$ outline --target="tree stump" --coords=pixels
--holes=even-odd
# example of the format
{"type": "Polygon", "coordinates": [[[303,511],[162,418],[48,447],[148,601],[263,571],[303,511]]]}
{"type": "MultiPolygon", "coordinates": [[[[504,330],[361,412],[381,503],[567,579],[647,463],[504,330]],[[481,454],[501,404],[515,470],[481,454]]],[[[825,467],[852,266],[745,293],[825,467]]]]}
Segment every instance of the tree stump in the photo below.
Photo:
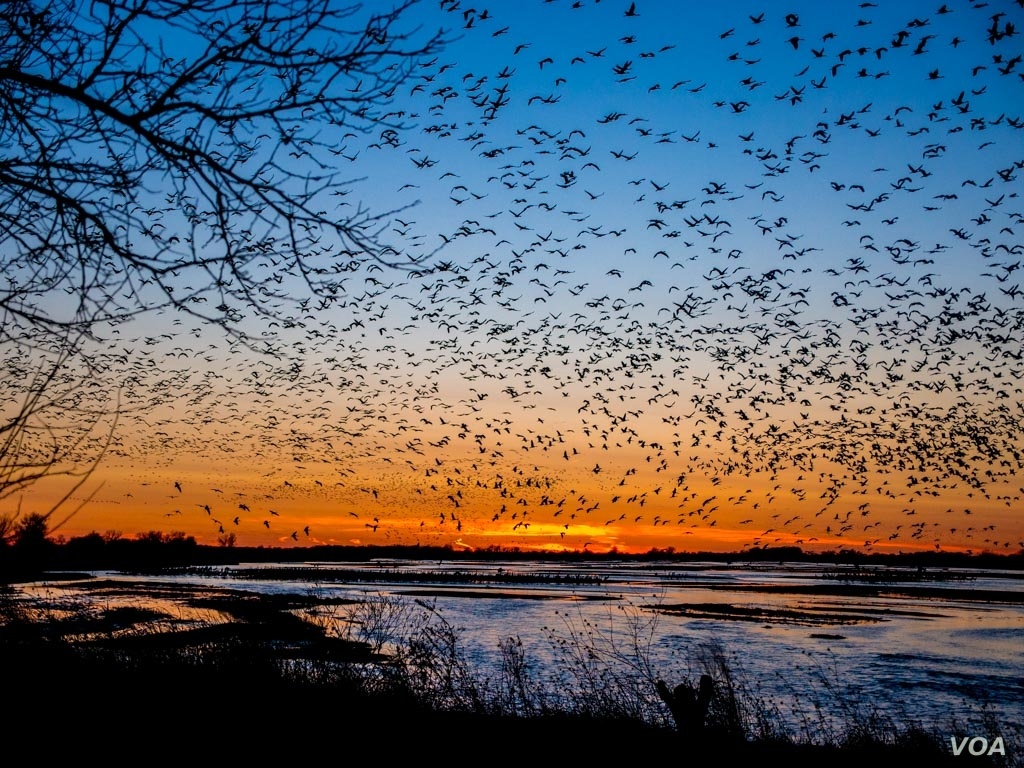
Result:
{"type": "Polygon", "coordinates": [[[708,711],[714,692],[714,683],[709,675],[703,674],[697,685],[692,686],[684,682],[670,690],[664,681],[658,679],[656,686],[658,693],[669,709],[676,724],[677,730],[686,735],[700,735],[705,731],[708,711]]]}

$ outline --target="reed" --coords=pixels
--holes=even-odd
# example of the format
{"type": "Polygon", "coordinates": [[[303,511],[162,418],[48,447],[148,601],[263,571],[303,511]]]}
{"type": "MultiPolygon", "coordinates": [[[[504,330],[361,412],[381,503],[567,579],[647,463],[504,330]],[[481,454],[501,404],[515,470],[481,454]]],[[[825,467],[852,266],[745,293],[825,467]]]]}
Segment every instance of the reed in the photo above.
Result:
{"type": "Polygon", "coordinates": [[[280,611],[298,622],[270,620],[249,610],[247,623],[202,627],[183,634],[162,630],[142,611],[119,613],[116,632],[109,616],[94,608],[37,609],[17,599],[9,589],[0,593],[0,648],[9,670],[5,695],[27,706],[58,702],[84,689],[108,693],[107,701],[152,699],[184,692],[194,699],[230,695],[277,712],[286,700],[292,717],[323,718],[329,712],[371,726],[383,712],[395,728],[424,728],[438,717],[467,718],[511,734],[523,726],[582,729],[598,740],[618,731],[705,755],[724,750],[749,754],[803,754],[810,763],[896,765],[954,765],[949,736],[982,733],[1004,735],[1007,755],[971,759],[971,764],[1021,768],[1019,725],[1002,723],[990,708],[971,718],[930,727],[884,713],[865,698],[854,696],[832,670],[820,669],[811,695],[768,696],[747,676],[737,655],[714,641],[698,645],[671,670],[653,663],[657,613],[626,606],[607,626],[568,611],[547,636],[559,664],[540,667],[517,636],[499,642],[497,663],[482,667],[461,644],[462,631],[429,602],[379,594],[345,606],[311,600],[300,611],[280,611]],[[680,734],[658,685],[695,682],[703,674],[713,680],[713,692],[700,733],[680,734]]]}

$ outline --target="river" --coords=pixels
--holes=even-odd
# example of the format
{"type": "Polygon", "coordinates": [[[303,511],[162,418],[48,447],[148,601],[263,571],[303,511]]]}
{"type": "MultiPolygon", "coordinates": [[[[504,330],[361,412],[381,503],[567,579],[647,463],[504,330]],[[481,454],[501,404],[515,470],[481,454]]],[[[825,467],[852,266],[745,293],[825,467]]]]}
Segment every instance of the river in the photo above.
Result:
{"type": "MultiPolygon", "coordinates": [[[[693,682],[705,670],[719,679],[726,670],[744,699],[800,738],[820,738],[822,730],[886,718],[899,729],[915,724],[937,732],[972,734],[986,728],[990,737],[1024,722],[1024,586],[1019,573],[889,567],[869,569],[810,563],[743,564],[602,562],[598,564],[537,562],[384,560],[368,563],[241,564],[218,569],[190,569],[153,575],[98,571],[92,577],[152,587],[173,585],[266,593],[295,593],[405,606],[405,627],[428,620],[457,637],[459,658],[482,679],[501,677],[503,642],[516,637],[529,675],[555,692],[590,674],[589,685],[617,685],[616,680],[658,677],[670,683],[693,682]]],[[[54,598],[69,586],[53,581],[26,585],[25,593],[54,598]]],[[[355,633],[346,611],[324,609],[320,619],[339,623],[332,631],[355,633]]],[[[141,601],[138,591],[118,597],[107,591],[102,600],[141,601]]]]}

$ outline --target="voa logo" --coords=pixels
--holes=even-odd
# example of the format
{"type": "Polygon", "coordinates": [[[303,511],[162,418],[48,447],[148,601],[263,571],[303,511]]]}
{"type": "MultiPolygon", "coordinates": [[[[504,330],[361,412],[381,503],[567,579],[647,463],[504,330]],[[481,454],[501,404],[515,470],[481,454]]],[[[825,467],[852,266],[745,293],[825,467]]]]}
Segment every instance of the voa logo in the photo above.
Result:
{"type": "Polygon", "coordinates": [[[998,735],[990,744],[987,738],[981,736],[969,737],[965,736],[959,743],[955,736],[950,736],[954,756],[961,756],[965,751],[972,756],[982,756],[1001,755],[1005,757],[1005,749],[1002,737],[998,735]]]}

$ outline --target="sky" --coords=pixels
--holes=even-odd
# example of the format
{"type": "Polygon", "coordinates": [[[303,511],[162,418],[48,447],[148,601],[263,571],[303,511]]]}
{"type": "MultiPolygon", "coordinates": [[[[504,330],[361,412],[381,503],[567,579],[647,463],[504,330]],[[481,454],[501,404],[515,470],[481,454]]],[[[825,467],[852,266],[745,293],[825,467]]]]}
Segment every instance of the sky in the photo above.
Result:
{"type": "MultiPolygon", "coordinates": [[[[1024,165],[1022,6],[1019,2],[724,4],[534,0],[473,6],[448,1],[413,4],[398,21],[415,35],[445,29],[445,48],[412,66],[378,111],[383,122],[368,130],[297,122],[295,135],[315,137],[327,150],[294,156],[296,168],[320,160],[347,181],[322,198],[340,218],[372,212],[391,264],[328,244],[322,258],[334,277],[331,296],[310,294],[303,278],[268,252],[246,268],[295,302],[269,291],[233,309],[251,345],[189,313],[164,307],[100,327],[89,351],[93,367],[50,432],[76,442],[77,467],[88,467],[109,437],[102,460],[56,515],[60,534],[182,532],[208,544],[230,535],[243,545],[421,544],[549,550],[735,550],[765,545],[891,552],[935,549],[1011,552],[1024,548],[1024,435],[1021,169],[1024,165]]],[[[43,511],[70,486],[59,476],[1,500],[1,510],[43,511]]],[[[202,50],[203,40],[174,30],[152,32],[184,59],[202,50]]],[[[186,272],[180,286],[204,303],[216,293],[186,272]]],[[[6,352],[31,371],[32,352],[6,352]]]]}

